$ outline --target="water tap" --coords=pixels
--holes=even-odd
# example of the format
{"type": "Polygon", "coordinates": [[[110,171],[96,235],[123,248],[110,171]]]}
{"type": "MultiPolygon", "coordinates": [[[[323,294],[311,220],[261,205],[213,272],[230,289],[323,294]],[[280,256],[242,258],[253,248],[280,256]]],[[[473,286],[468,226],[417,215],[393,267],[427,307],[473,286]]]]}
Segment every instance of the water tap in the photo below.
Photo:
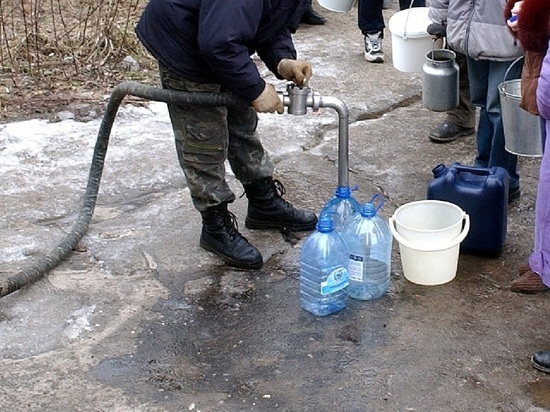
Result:
{"type": "Polygon", "coordinates": [[[307,112],[307,107],[311,107],[315,111],[319,110],[320,100],[316,92],[313,92],[309,86],[299,86],[294,83],[288,83],[286,92],[280,93],[282,96],[283,104],[288,107],[288,113],[295,115],[305,115],[307,112]]]}
{"type": "Polygon", "coordinates": [[[279,92],[280,97],[283,102],[284,106],[288,107],[288,113],[295,115],[306,115],[308,107],[312,107],[313,111],[317,111],[320,107],[333,109],[337,112],[339,120],[338,127],[338,187],[349,187],[349,176],[348,172],[349,168],[348,150],[349,146],[349,111],[345,103],[341,100],[332,96],[322,96],[317,93],[312,91],[307,84],[301,87],[291,82],[287,86],[286,92],[279,92]]]}

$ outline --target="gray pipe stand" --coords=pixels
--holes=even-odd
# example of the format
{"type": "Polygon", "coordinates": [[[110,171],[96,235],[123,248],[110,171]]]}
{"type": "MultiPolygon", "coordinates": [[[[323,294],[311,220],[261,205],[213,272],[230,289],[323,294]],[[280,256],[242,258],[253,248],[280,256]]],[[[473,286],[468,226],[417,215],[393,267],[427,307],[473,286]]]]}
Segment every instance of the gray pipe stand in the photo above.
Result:
{"type": "Polygon", "coordinates": [[[308,106],[316,111],[321,107],[334,109],[337,112],[339,121],[338,128],[338,187],[349,186],[349,111],[344,102],[337,98],[329,96],[322,96],[312,90],[308,87],[299,87],[292,83],[287,85],[287,92],[280,94],[284,105],[288,107],[288,113],[295,115],[306,115],[308,106]]]}

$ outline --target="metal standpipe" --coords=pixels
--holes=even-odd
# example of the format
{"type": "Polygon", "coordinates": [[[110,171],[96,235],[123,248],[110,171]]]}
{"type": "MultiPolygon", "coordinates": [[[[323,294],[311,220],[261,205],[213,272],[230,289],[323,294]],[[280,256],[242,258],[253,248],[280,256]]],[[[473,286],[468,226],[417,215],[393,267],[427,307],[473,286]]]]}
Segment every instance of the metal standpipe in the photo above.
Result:
{"type": "MultiPolygon", "coordinates": [[[[115,87],[108,102],[98,134],[91,163],[86,190],[77,221],[61,242],[47,253],[16,274],[4,280],[0,280],[0,298],[12,293],[36,281],[58,265],[77,245],[86,232],[94,212],[111,131],[119,107],[123,99],[128,95],[150,100],[184,105],[189,104],[209,106],[242,107],[250,107],[249,103],[233,95],[213,93],[194,93],[163,89],[134,82],[124,82],[115,87]]],[[[339,167],[338,186],[348,186],[348,135],[349,113],[345,104],[338,99],[331,97],[323,97],[313,92],[308,88],[300,88],[291,83],[287,88],[287,93],[282,93],[283,104],[288,107],[288,113],[298,115],[306,114],[308,106],[316,110],[320,107],[329,107],[335,109],[339,115],[339,167]]]]}
{"type": "Polygon", "coordinates": [[[338,114],[339,123],[338,140],[338,187],[349,187],[349,111],[345,103],[336,97],[326,96],[322,96],[312,90],[308,87],[300,87],[292,83],[287,85],[287,91],[280,94],[284,105],[288,107],[288,113],[295,115],[306,115],[308,106],[315,111],[322,107],[335,109],[338,114]]]}

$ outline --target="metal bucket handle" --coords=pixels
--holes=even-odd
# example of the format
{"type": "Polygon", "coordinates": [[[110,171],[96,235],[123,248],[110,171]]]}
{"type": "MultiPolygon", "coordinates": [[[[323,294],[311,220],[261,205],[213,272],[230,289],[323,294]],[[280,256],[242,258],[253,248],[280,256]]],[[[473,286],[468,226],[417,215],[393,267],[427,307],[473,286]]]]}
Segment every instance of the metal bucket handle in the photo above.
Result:
{"type": "Polygon", "coordinates": [[[403,36],[404,39],[407,39],[406,30],[408,21],[410,14],[410,12],[412,8],[414,1],[415,0],[411,0],[410,5],[409,4],[407,15],[405,20],[403,36]]]}
{"type": "Polygon", "coordinates": [[[507,69],[504,75],[504,77],[503,81],[507,81],[507,77],[511,69],[516,63],[522,59],[524,59],[524,56],[520,56],[510,64],[510,65],[507,69]]]}

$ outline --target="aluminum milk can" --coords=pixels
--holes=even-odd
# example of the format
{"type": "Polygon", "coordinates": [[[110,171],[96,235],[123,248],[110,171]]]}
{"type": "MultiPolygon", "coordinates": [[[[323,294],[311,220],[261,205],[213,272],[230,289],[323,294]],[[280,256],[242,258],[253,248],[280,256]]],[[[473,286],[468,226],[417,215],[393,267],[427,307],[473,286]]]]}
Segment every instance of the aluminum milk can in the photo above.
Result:
{"type": "Polygon", "coordinates": [[[457,107],[459,103],[459,68],[456,62],[456,56],[453,51],[445,49],[434,49],[426,54],[426,61],[423,66],[422,71],[422,80],[423,84],[422,95],[423,106],[429,110],[441,112],[450,110],[457,107]]]}

